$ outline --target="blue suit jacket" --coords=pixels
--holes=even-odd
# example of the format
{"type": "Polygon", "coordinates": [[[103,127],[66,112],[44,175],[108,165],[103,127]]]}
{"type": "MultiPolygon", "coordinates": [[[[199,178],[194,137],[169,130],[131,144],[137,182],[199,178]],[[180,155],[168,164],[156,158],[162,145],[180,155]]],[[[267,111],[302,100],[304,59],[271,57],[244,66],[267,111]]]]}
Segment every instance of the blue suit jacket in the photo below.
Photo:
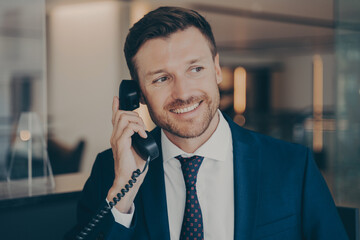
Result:
{"type": "MultiPolygon", "coordinates": [[[[277,140],[242,128],[226,117],[231,129],[233,141],[235,213],[234,234],[234,239],[245,240],[259,239],[274,240],[290,240],[304,239],[339,240],[348,239],[326,184],[315,164],[310,151],[302,146],[277,140]]],[[[135,199],[135,211],[131,227],[127,228],[115,222],[111,214],[106,217],[94,231],[90,239],[102,239],[141,240],[145,239],[160,240],[170,240],[162,156],[150,162],[148,173],[135,199]]],[[[85,185],[81,199],[78,206],[78,226],[73,230],[72,235],[90,220],[97,210],[106,204],[105,199],[114,179],[114,164],[111,149],[99,154],[94,164],[91,175],[85,185]]],[[[161,148],[160,129],[156,128],[152,133],[161,148]]]]}

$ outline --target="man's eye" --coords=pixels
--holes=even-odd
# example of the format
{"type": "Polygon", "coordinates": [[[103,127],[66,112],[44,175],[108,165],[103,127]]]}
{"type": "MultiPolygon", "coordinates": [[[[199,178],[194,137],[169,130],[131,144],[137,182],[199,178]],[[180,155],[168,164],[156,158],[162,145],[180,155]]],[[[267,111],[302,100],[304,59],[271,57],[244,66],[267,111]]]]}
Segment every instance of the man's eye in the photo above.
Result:
{"type": "Polygon", "coordinates": [[[161,77],[156,79],[152,82],[155,83],[160,83],[165,81],[169,78],[165,77],[161,77]]]}
{"type": "Polygon", "coordinates": [[[191,69],[191,72],[199,72],[204,68],[202,67],[195,67],[191,69]]]}

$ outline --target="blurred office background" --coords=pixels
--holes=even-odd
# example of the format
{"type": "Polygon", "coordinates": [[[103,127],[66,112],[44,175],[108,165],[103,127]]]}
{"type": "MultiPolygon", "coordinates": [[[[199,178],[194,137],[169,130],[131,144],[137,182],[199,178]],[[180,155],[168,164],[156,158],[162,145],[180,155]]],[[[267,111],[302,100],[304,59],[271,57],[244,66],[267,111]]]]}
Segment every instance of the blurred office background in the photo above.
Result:
{"type": "MultiPolygon", "coordinates": [[[[221,109],[242,126],[280,139],[305,145],[313,149],[315,159],[325,178],[338,205],[360,207],[360,2],[353,0],[305,0],[301,1],[289,0],[193,0],[171,1],[80,0],[0,0],[0,180],[5,180],[18,133],[20,115],[24,112],[35,112],[44,135],[54,175],[75,172],[89,173],[97,153],[110,147],[112,97],[117,94],[120,80],[130,78],[122,50],[129,27],[146,13],[162,5],[174,5],[192,8],[204,15],[212,26],[218,46],[224,79],[220,86],[221,96],[221,109]]],[[[147,118],[146,110],[143,106],[139,111],[147,118]]],[[[149,129],[154,125],[146,119],[149,129]]]]}

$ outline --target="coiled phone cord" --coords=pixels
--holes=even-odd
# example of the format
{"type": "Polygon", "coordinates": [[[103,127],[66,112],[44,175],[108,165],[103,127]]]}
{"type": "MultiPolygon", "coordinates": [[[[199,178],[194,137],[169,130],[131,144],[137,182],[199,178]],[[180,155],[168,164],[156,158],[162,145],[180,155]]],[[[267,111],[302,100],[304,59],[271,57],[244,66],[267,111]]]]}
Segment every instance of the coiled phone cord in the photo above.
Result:
{"type": "Polygon", "coordinates": [[[150,156],[149,156],[144,167],[142,171],[140,171],[140,169],[133,171],[131,178],[125,186],[113,199],[113,202],[110,201],[109,204],[99,211],[92,219],[76,237],[77,240],[84,240],[89,234],[96,226],[106,214],[108,214],[113,207],[122,199],[129,190],[131,188],[132,188],[134,183],[136,183],[137,179],[146,169],[147,168],[150,161],[150,156]]]}

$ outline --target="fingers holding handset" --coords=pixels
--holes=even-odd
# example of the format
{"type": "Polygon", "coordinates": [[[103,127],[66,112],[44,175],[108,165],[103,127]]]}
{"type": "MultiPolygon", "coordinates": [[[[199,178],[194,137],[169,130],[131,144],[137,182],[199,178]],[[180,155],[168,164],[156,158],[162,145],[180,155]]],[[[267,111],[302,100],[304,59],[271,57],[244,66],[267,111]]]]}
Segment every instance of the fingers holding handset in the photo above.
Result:
{"type": "Polygon", "coordinates": [[[147,139],[146,127],[143,121],[136,112],[132,112],[119,110],[118,111],[115,115],[114,120],[112,137],[118,138],[122,136],[126,128],[130,128],[130,130],[133,130],[130,136],[131,137],[135,131],[137,133],[142,137],[147,139]]]}
{"type": "MultiPolygon", "coordinates": [[[[112,107],[112,119],[113,129],[110,141],[114,159],[115,177],[113,185],[109,191],[108,196],[109,200],[123,188],[131,176],[133,171],[137,169],[143,169],[145,162],[134,150],[131,145],[132,140],[131,138],[134,133],[138,133],[142,138],[147,138],[146,128],[144,123],[138,113],[130,111],[119,110],[119,98],[114,96],[112,107]]],[[[116,206],[121,212],[125,212],[130,209],[130,207],[137,192],[138,188],[141,184],[146,172],[137,179],[140,184],[137,184],[137,189],[134,185],[134,189],[128,192],[121,202],[116,206]]]]}
{"type": "MultiPolygon", "coordinates": [[[[111,139],[111,144],[114,156],[114,159],[121,162],[121,155],[126,155],[130,154],[131,144],[131,137],[134,133],[138,133],[142,138],[147,138],[146,127],[142,119],[137,112],[128,111],[120,110],[118,109],[119,105],[119,101],[118,97],[114,97],[113,106],[113,114],[112,118],[113,128],[111,139]]],[[[139,158],[136,153],[135,156],[128,156],[132,159],[135,158],[136,160],[139,158]]],[[[132,165],[130,162],[124,159],[128,164],[132,165]]]]}

